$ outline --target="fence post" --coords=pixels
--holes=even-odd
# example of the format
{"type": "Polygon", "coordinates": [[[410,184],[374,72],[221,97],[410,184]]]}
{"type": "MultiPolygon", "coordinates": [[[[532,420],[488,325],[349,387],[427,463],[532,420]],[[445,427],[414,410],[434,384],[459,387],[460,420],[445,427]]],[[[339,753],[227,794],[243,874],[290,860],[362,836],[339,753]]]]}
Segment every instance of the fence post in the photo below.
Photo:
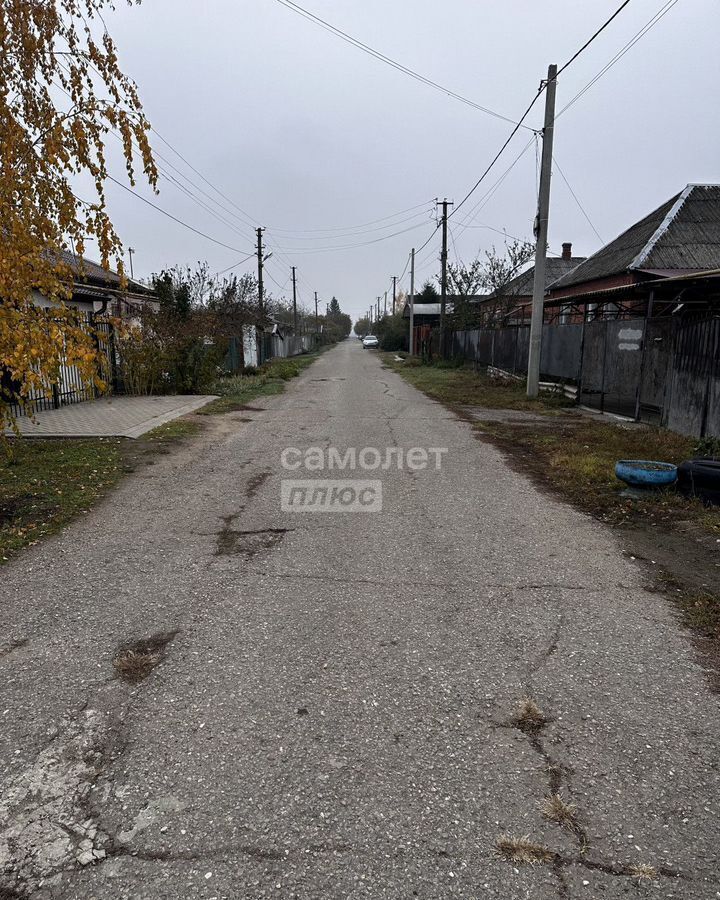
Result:
{"type": "Polygon", "coordinates": [[[603,355],[602,362],[601,386],[600,391],[600,412],[604,414],[605,406],[605,395],[606,373],[607,352],[608,334],[608,328],[610,320],[606,319],[601,320],[604,327],[603,355]]]}
{"type": "Polygon", "coordinates": [[[580,356],[577,383],[577,404],[581,406],[582,402],[583,369],[584,363],[585,340],[586,334],[587,312],[587,307],[585,306],[582,313],[583,317],[582,322],[581,339],[580,356]]]}
{"type": "Polygon", "coordinates": [[[716,372],[718,348],[718,340],[720,333],[718,326],[719,319],[714,318],[709,318],[707,322],[709,332],[708,349],[709,356],[708,363],[708,375],[706,381],[706,385],[700,432],[700,437],[706,436],[710,402],[710,395],[716,372]]]}
{"type": "Polygon", "coordinates": [[[635,414],[634,418],[638,423],[641,417],[640,413],[642,388],[646,363],[646,355],[648,339],[648,330],[649,320],[652,312],[654,296],[654,291],[651,290],[646,310],[646,314],[643,326],[643,333],[641,357],[640,369],[636,393],[635,414]]]}

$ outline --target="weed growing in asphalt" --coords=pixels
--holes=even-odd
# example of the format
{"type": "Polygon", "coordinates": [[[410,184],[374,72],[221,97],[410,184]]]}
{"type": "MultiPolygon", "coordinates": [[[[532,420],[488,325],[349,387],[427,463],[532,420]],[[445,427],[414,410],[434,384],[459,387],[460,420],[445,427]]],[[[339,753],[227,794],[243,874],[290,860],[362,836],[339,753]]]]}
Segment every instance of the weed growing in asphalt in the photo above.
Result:
{"type": "Polygon", "coordinates": [[[517,713],[512,722],[519,730],[528,735],[537,735],[548,722],[546,717],[536,704],[532,698],[526,697],[520,702],[517,713]]]}
{"type": "Polygon", "coordinates": [[[516,864],[534,865],[552,862],[556,856],[554,852],[531,841],[529,834],[522,837],[513,837],[509,835],[503,835],[496,840],[495,847],[497,853],[509,861],[516,864]]]}
{"type": "Polygon", "coordinates": [[[654,880],[657,876],[657,870],[652,865],[646,864],[637,864],[628,867],[627,873],[639,881],[649,881],[654,880]]]}
{"type": "Polygon", "coordinates": [[[573,827],[577,824],[576,805],[565,801],[560,794],[554,794],[543,799],[539,805],[542,813],[544,817],[565,827],[573,827]]]}

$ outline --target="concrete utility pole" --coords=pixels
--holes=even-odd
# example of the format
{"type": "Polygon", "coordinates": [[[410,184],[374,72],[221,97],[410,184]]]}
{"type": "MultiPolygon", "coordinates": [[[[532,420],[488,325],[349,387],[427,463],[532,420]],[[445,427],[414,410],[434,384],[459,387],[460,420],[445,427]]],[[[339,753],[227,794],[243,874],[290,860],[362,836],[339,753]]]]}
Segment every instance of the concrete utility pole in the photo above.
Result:
{"type": "Polygon", "coordinates": [[[392,308],[392,314],[395,315],[396,305],[396,288],[398,277],[396,276],[392,276],[393,285],[392,308]]]}
{"type": "Polygon", "coordinates": [[[376,320],[377,322],[380,318],[380,298],[378,295],[376,303],[376,320]]]}
{"type": "Polygon", "coordinates": [[[262,316],[264,312],[263,272],[263,255],[262,236],[264,229],[258,226],[257,231],[257,249],[258,271],[258,283],[259,311],[262,316]]]}
{"type": "Polygon", "coordinates": [[[409,354],[414,356],[414,307],[415,285],[415,250],[414,247],[411,251],[411,263],[410,286],[410,304],[409,337],[409,354]]]}
{"type": "Polygon", "coordinates": [[[448,225],[448,206],[455,205],[445,199],[441,203],[443,209],[442,218],[442,240],[441,263],[441,288],[440,321],[440,353],[442,358],[446,358],[447,354],[446,319],[447,287],[447,267],[448,251],[447,247],[448,225]]]}
{"type": "Polygon", "coordinates": [[[296,267],[292,265],[292,274],[293,296],[293,329],[295,334],[297,334],[297,305],[296,282],[296,267]]]}
{"type": "Polygon", "coordinates": [[[387,315],[387,297],[388,293],[389,292],[385,291],[384,296],[384,315],[387,315]]]}
{"type": "Polygon", "coordinates": [[[134,279],[133,264],[133,256],[135,252],[136,252],[134,248],[129,247],[128,249],[130,268],[131,279],[134,279]]]}
{"type": "Polygon", "coordinates": [[[318,296],[317,291],[314,292],[315,304],[315,311],[316,329],[316,333],[319,332],[319,328],[318,307],[318,296]]]}
{"type": "Polygon", "coordinates": [[[549,65],[546,92],[546,100],[538,207],[533,295],[528,363],[527,386],[527,396],[532,399],[538,397],[542,341],[546,271],[552,156],[554,130],[557,66],[549,65]]]}

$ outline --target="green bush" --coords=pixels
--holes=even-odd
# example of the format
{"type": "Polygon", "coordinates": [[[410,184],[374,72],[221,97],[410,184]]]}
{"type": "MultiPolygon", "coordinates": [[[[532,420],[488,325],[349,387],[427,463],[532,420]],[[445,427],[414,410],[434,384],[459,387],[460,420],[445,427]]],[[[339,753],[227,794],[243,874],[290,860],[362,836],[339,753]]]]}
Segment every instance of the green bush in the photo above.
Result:
{"type": "Polygon", "coordinates": [[[261,368],[262,373],[270,378],[277,378],[286,381],[298,376],[300,373],[300,368],[294,361],[287,359],[277,359],[265,363],[261,368]]]}

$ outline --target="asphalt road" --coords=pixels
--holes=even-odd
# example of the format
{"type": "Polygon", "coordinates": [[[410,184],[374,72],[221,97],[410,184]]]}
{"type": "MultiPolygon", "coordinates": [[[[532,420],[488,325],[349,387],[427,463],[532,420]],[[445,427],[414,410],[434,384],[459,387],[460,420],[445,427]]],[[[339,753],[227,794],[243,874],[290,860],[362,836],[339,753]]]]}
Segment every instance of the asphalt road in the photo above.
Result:
{"type": "Polygon", "coordinates": [[[215,419],[206,436],[130,477],[96,510],[3,568],[0,643],[0,865],[7,897],[137,900],[248,898],[614,898],[641,897],[707,900],[720,897],[719,709],[690,643],[664,598],[649,591],[609,530],[540,492],[450,412],[416,392],[353,340],[326,353],[280,396],[261,399],[258,408],[215,419]],[[281,451],[287,449],[448,448],[440,468],[331,472],[282,469],[281,451]],[[310,513],[280,510],[283,478],[380,478],[382,511],[310,513]],[[119,645],[174,632],[161,663],[139,684],[119,680],[112,663],[119,645]],[[502,837],[527,838],[543,859],[533,866],[509,861],[495,847],[502,837]],[[540,804],[553,792],[575,805],[564,825],[545,818],[540,804]],[[544,714],[535,724],[515,719],[528,696],[544,714]],[[649,865],[656,875],[648,882],[635,878],[649,865]]]}

